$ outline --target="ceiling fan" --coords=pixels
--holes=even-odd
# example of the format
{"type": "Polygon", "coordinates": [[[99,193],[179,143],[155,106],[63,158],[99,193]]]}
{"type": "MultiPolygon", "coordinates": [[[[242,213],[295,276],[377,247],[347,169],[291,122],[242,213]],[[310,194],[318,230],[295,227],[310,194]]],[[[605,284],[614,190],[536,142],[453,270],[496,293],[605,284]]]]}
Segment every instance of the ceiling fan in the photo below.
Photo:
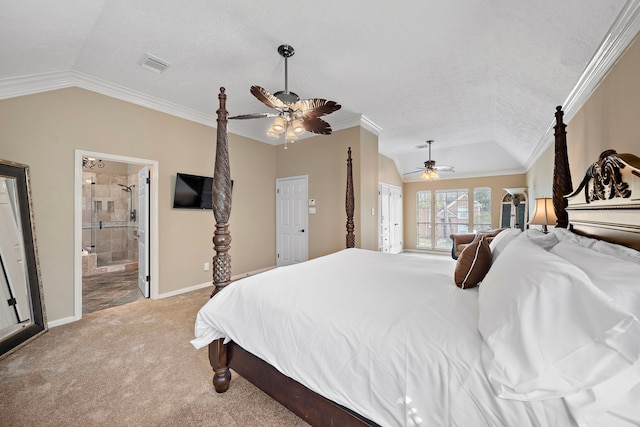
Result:
{"type": "Polygon", "coordinates": [[[285,149],[287,148],[286,144],[294,142],[298,136],[307,131],[318,134],[327,135],[332,133],[331,125],[319,117],[330,114],[340,109],[341,105],[333,101],[318,98],[302,99],[296,94],[288,90],[288,65],[287,61],[295,52],[292,46],[284,44],[278,47],[279,54],[285,58],[285,89],[272,94],[261,87],[256,85],[251,86],[250,92],[260,101],[268,107],[275,109],[278,113],[257,113],[234,116],[228,119],[249,119],[274,117],[274,121],[266,134],[274,139],[285,133],[285,149]]]}
{"type": "Polygon", "coordinates": [[[429,152],[429,160],[424,162],[424,167],[418,167],[418,170],[404,174],[404,175],[408,175],[418,173],[422,173],[421,176],[422,179],[436,179],[439,177],[438,172],[450,173],[454,173],[455,171],[453,166],[436,166],[436,161],[431,159],[431,144],[435,141],[431,140],[427,140],[426,143],[428,144],[429,152]]]}

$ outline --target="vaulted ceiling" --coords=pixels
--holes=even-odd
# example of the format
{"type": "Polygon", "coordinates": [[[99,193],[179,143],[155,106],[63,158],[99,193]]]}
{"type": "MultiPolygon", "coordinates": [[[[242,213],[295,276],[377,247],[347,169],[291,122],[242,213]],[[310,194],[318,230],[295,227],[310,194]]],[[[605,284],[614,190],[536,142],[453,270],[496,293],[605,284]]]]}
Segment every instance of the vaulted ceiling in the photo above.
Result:
{"type": "MultiPolygon", "coordinates": [[[[295,55],[288,60],[288,87],[302,98],[327,98],[341,103],[342,110],[325,117],[335,130],[359,124],[379,134],[379,151],[394,160],[402,173],[412,172],[428,158],[425,141],[433,139],[432,156],[440,165],[455,165],[455,177],[481,176],[524,172],[552,139],[550,129],[556,104],[576,109],[638,31],[639,0],[535,0],[524,2],[505,0],[412,1],[400,2],[361,0],[299,0],[295,2],[235,0],[230,2],[150,0],[57,0],[1,0],[0,9],[0,99],[70,86],[82,87],[214,126],[218,87],[226,87],[231,115],[269,111],[248,92],[251,85],[258,85],[273,93],[284,88],[284,60],[276,51],[283,42],[295,47],[295,55]],[[147,52],[171,64],[167,70],[159,74],[140,66],[147,52]]],[[[273,144],[284,142],[266,137],[269,119],[230,122],[229,131],[273,144]]],[[[407,175],[406,180],[418,179],[418,175],[407,175]]]]}

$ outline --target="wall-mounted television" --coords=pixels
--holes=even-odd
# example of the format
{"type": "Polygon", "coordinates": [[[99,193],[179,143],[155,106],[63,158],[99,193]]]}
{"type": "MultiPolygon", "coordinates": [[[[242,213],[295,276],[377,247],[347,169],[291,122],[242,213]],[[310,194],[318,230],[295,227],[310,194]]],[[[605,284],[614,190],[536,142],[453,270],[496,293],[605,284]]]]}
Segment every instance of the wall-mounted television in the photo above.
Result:
{"type": "Polygon", "coordinates": [[[175,187],[173,208],[200,209],[212,209],[212,191],[213,177],[208,177],[181,173],[177,173],[175,187]]]}

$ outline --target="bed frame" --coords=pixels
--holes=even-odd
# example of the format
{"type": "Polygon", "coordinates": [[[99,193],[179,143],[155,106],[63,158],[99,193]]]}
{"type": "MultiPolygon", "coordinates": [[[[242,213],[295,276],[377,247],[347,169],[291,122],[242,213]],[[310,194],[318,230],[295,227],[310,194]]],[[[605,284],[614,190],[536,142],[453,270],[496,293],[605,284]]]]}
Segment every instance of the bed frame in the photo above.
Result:
{"type": "MultiPolygon", "coordinates": [[[[566,130],[561,107],[556,108],[554,173],[553,182],[553,200],[559,227],[570,228],[579,233],[640,249],[640,158],[629,154],[618,154],[611,150],[605,151],[597,162],[590,166],[578,189],[574,192],[572,187],[567,153],[566,130]]],[[[362,426],[377,426],[373,422],[323,397],[290,378],[282,374],[270,365],[233,342],[225,343],[220,339],[209,344],[209,360],[214,372],[213,385],[218,394],[227,391],[231,380],[231,369],[258,387],[311,425],[362,426]]],[[[216,225],[213,241],[215,248],[212,297],[231,282],[231,260],[228,253],[231,240],[228,223],[231,206],[231,185],[228,150],[226,98],[225,89],[221,87],[219,97],[220,106],[217,112],[217,139],[213,191],[213,207],[216,225]]],[[[347,152],[346,230],[346,248],[355,247],[353,214],[354,205],[351,148],[347,152]]]]}

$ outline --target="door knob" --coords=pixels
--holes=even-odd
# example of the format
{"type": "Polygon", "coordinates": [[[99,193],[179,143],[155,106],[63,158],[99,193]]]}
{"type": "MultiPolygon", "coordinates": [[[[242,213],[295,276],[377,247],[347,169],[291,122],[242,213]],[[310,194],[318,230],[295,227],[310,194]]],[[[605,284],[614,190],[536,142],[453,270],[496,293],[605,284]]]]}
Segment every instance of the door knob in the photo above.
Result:
{"type": "Polygon", "coordinates": [[[298,231],[302,232],[306,232],[305,231],[304,229],[302,229],[298,231]]]}

